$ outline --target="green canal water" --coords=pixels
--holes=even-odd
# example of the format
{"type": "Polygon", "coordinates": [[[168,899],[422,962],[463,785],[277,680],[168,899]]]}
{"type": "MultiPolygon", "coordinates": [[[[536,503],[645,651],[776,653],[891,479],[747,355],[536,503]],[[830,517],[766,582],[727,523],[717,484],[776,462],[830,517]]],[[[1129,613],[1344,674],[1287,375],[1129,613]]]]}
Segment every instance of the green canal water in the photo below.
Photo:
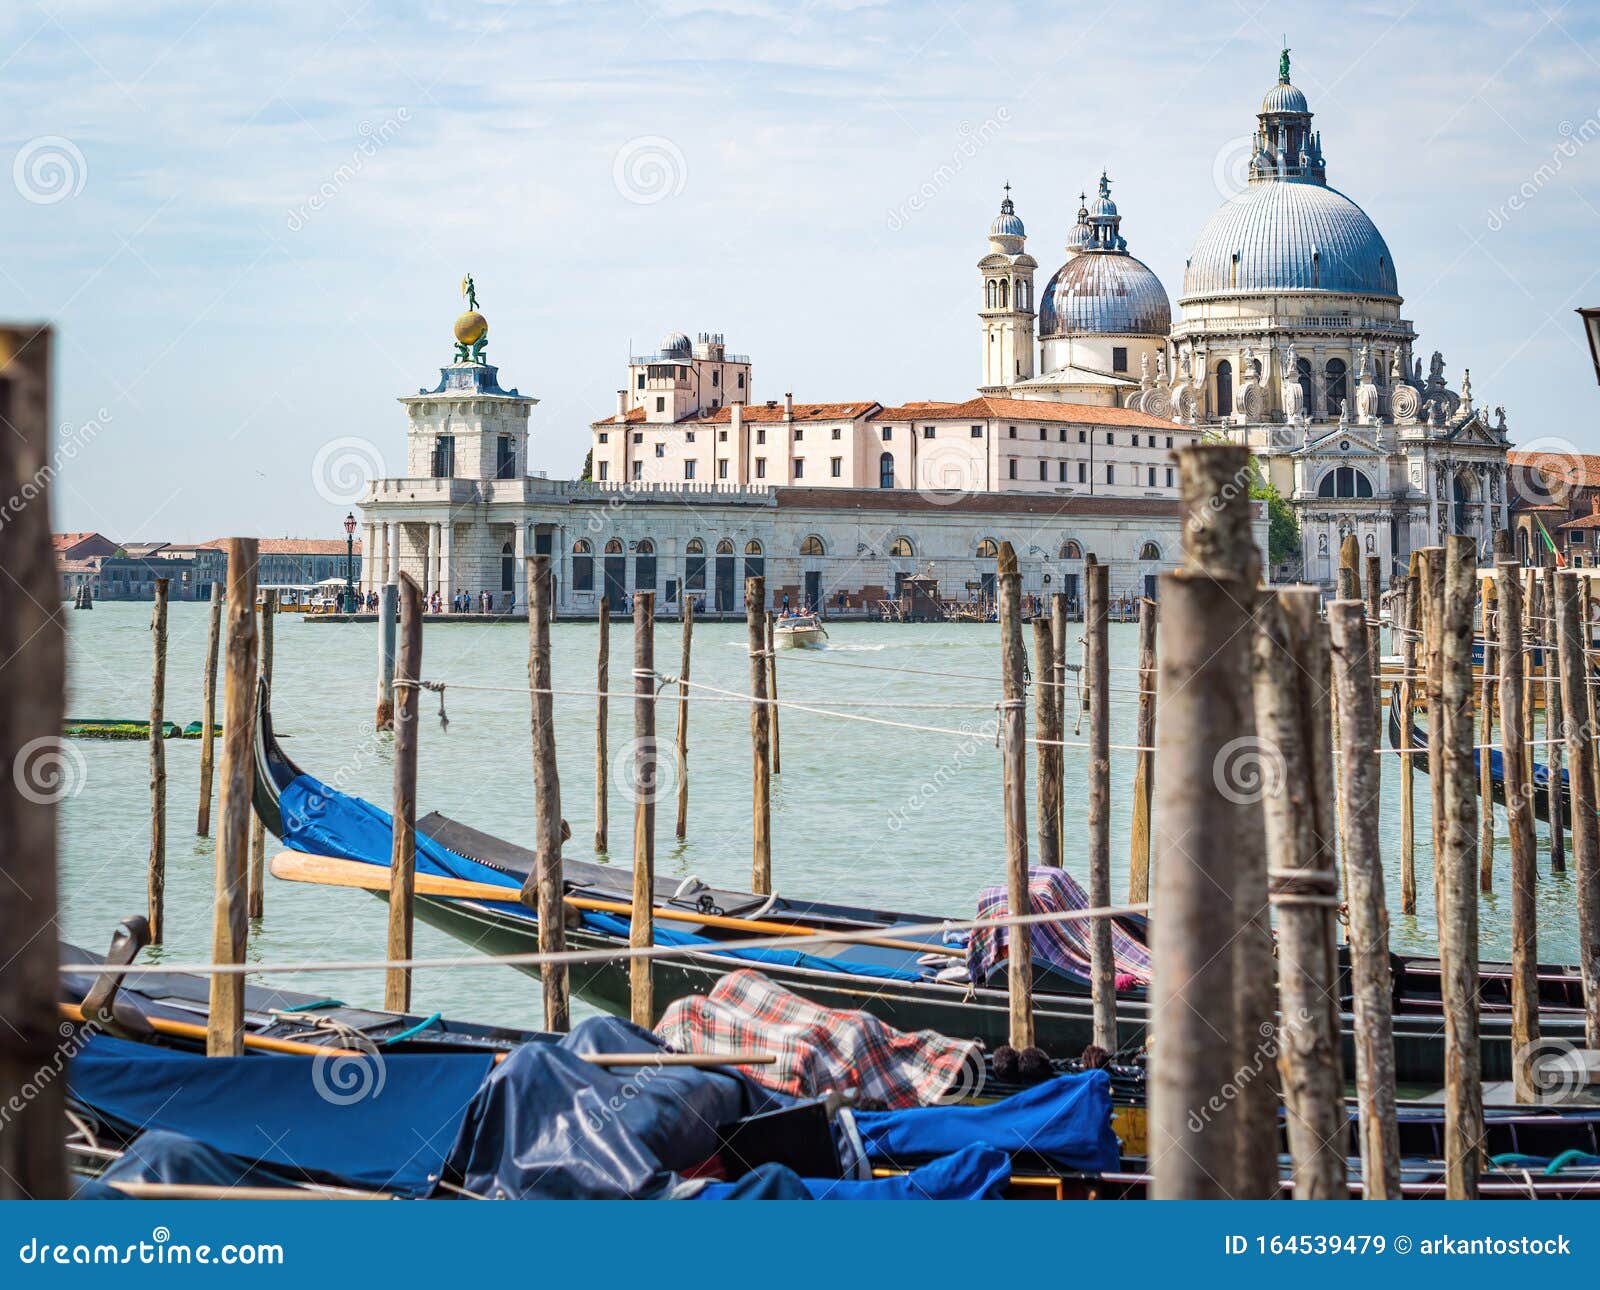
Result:
{"type": "MultiPolygon", "coordinates": [[[[953,917],[971,915],[980,887],[1003,881],[1000,762],[992,736],[998,685],[997,628],[983,624],[921,625],[830,623],[828,649],[780,655],[780,698],[801,703],[859,702],[861,715],[949,730],[938,734],[783,710],[780,773],[773,786],[773,873],[779,893],[889,906],[953,917]]],[[[528,846],[533,825],[525,625],[451,622],[426,628],[423,675],[452,684],[508,689],[447,689],[448,731],[438,725],[436,695],[423,695],[419,805],[528,846]]],[[[304,770],[386,807],[393,775],[391,738],[373,733],[376,626],[316,623],[286,613],[276,618],[274,713],[285,747],[304,770]]],[[[100,949],[120,917],[144,910],[149,807],[146,745],[72,740],[73,791],[62,803],[64,927],[67,938],[100,949]]],[[[690,705],[689,839],[673,839],[673,789],[667,788],[657,815],[657,871],[731,887],[749,887],[750,759],[747,704],[698,702],[690,705]]],[[[151,655],[150,605],[102,602],[91,612],[69,612],[69,716],[142,718],[148,713],[151,655]]],[[[252,926],[248,953],[254,962],[383,957],[386,907],[365,893],[300,886],[268,878],[265,917],[252,926]]],[[[167,944],[150,957],[193,962],[209,958],[214,845],[195,836],[200,742],[168,743],[167,944]]],[[[508,1024],[538,1024],[538,983],[510,969],[465,957],[466,966],[417,973],[415,1009],[508,1024]]],[[[556,698],[562,809],[573,830],[568,855],[592,854],[595,790],[593,697],[556,698]]],[[[1419,917],[1399,915],[1397,759],[1385,757],[1384,856],[1396,951],[1426,952],[1433,946],[1427,779],[1417,780],[1419,917]]],[[[183,724],[201,717],[206,606],[174,603],[170,613],[166,716],[183,724]]],[[[734,691],[749,690],[743,623],[704,624],[695,629],[692,674],[696,681],[734,691]]],[[[632,737],[631,701],[611,702],[610,863],[630,864],[633,809],[625,762],[632,737]]],[[[1577,945],[1573,881],[1548,874],[1547,841],[1541,825],[1540,957],[1570,961],[1577,945]]],[[[557,623],[553,632],[555,686],[593,693],[599,629],[592,623],[557,623]]],[[[1112,624],[1113,744],[1134,742],[1136,627],[1112,624]]],[[[1113,893],[1120,899],[1127,883],[1132,753],[1113,753],[1113,893]]],[[[1509,956],[1508,861],[1502,814],[1495,892],[1481,898],[1484,957],[1509,956]]],[[[1067,866],[1085,877],[1085,755],[1067,750],[1067,866]]],[[[362,1004],[382,1001],[380,973],[266,978],[362,1004]]],[[[611,638],[612,692],[631,689],[631,627],[620,622],[611,638]]],[[[662,622],[656,636],[658,670],[676,672],[680,626],[662,622]]],[[[449,937],[418,924],[418,956],[452,956],[460,948],[449,937]]],[[[664,740],[674,735],[676,704],[661,704],[657,722],[664,740]]]]}

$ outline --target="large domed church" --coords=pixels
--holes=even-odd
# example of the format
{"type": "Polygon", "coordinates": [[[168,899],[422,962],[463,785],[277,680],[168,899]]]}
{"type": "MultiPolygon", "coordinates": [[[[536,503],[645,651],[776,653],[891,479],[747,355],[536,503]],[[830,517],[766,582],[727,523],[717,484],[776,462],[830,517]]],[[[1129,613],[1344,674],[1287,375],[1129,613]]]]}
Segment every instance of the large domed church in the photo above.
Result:
{"type": "Polygon", "coordinates": [[[1366,553],[1386,556],[1402,573],[1409,553],[1453,533],[1471,533],[1487,550],[1493,530],[1508,526],[1506,414],[1475,407],[1468,370],[1451,389],[1442,355],[1434,351],[1424,371],[1412,323],[1403,316],[1395,261],[1380,231],[1356,203],[1328,183],[1321,138],[1304,92],[1291,83],[1288,49],[1281,55],[1278,78],[1260,105],[1246,184],[1217,210],[1197,236],[1186,263],[1177,321],[1158,276],[1131,254],[1105,173],[1093,202],[1082,199],[1060,264],[1033,305],[1033,259],[1025,252],[1026,232],[1008,191],[982,259],[982,386],[985,394],[1124,407],[1180,421],[1249,446],[1296,513],[1302,532],[1302,577],[1331,585],[1343,537],[1354,533],[1366,553]]]}

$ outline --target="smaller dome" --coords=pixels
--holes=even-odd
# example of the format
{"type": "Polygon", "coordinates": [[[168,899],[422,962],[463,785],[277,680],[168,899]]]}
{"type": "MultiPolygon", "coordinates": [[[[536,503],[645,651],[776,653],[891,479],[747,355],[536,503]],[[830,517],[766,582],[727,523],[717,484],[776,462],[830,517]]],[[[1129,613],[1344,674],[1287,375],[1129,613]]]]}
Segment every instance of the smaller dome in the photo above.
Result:
{"type": "Polygon", "coordinates": [[[476,311],[469,311],[459,316],[453,325],[453,335],[460,344],[471,346],[486,335],[488,328],[487,322],[483,315],[476,311]]]}
{"type": "Polygon", "coordinates": [[[685,358],[692,358],[692,344],[688,336],[680,332],[674,332],[666,335],[661,342],[660,351],[664,357],[685,358]]]}
{"type": "Polygon", "coordinates": [[[1274,85],[1263,100],[1260,110],[1262,114],[1282,113],[1303,114],[1310,114],[1308,102],[1303,92],[1291,84],[1285,82],[1274,85]]]}
{"type": "Polygon", "coordinates": [[[1070,229],[1066,243],[1066,248],[1069,253],[1080,251],[1091,245],[1093,241],[1093,234],[1085,219],[1081,219],[1070,229]]]}
{"type": "Polygon", "coordinates": [[[1003,212],[995,218],[990,227],[989,234],[990,238],[1003,237],[1013,237],[1020,238],[1025,236],[1025,230],[1022,220],[1013,213],[1003,212]]]}

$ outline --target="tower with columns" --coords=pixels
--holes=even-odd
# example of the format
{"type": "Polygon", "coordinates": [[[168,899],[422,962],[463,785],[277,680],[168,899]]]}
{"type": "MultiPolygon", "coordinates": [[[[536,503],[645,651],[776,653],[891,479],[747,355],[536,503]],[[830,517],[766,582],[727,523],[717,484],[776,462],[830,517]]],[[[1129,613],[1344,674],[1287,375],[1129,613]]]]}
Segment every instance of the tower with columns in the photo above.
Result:
{"type": "Polygon", "coordinates": [[[1022,220],[1016,214],[1008,183],[999,213],[990,226],[988,252],[978,263],[982,281],[982,299],[980,312],[982,389],[999,389],[1034,376],[1034,319],[1033,290],[1036,261],[1025,252],[1026,234],[1022,220]]]}

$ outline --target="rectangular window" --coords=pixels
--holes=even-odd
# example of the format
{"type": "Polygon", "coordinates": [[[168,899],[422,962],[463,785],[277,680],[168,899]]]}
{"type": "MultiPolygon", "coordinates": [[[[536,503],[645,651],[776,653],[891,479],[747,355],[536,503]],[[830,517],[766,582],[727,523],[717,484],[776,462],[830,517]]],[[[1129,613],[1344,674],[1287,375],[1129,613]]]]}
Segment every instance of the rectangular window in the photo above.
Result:
{"type": "Polygon", "coordinates": [[[718,437],[719,442],[728,442],[728,430],[719,430],[718,437]]]}
{"type": "Polygon", "coordinates": [[[713,369],[712,376],[712,384],[715,388],[720,386],[720,369],[713,369]]]}
{"type": "Polygon", "coordinates": [[[632,480],[639,481],[642,477],[642,462],[636,460],[632,462],[632,480]]]}
{"type": "Polygon", "coordinates": [[[1114,469],[1114,463],[1106,463],[1106,484],[1114,484],[1115,480],[1114,469]]]}
{"type": "Polygon", "coordinates": [[[796,427],[793,433],[793,442],[799,443],[803,441],[803,429],[796,427]]]}
{"type": "Polygon", "coordinates": [[[794,468],[793,473],[796,479],[802,478],[804,474],[804,459],[800,458],[795,458],[793,464],[794,468]]]}
{"type": "Polygon", "coordinates": [[[728,459],[719,459],[717,463],[717,475],[719,480],[725,480],[728,476],[728,459]]]}
{"type": "Polygon", "coordinates": [[[842,477],[842,457],[832,457],[830,460],[830,476],[834,478],[838,478],[842,477]]]}
{"type": "Polygon", "coordinates": [[[1018,437],[1018,431],[1016,426],[1008,426],[1008,438],[1015,439],[1018,437]]]}
{"type": "Polygon", "coordinates": [[[1048,462],[1041,460],[1038,464],[1038,471],[1040,482],[1048,482],[1048,462]]]}
{"type": "Polygon", "coordinates": [[[1119,373],[1128,371],[1128,351],[1126,346],[1115,346],[1112,351],[1112,362],[1113,372],[1119,373]]]}
{"type": "Polygon", "coordinates": [[[745,386],[745,374],[740,371],[737,381],[737,387],[742,390],[745,386]]]}
{"type": "Polygon", "coordinates": [[[1080,429],[1078,432],[1078,442],[1082,444],[1087,442],[1087,431],[1080,429]]]}
{"type": "Polygon", "coordinates": [[[573,590],[578,591],[593,591],[593,557],[588,554],[574,554],[572,558],[572,568],[573,590]]]}
{"type": "Polygon", "coordinates": [[[1063,443],[1067,442],[1067,428],[1063,426],[1059,428],[1058,437],[1058,441],[1063,443]]]}
{"type": "Polygon", "coordinates": [[[1038,437],[1040,441],[1047,441],[1047,429],[1044,427],[1039,427],[1038,437]]]}
{"type": "Polygon", "coordinates": [[[437,478],[453,478],[454,458],[454,435],[442,435],[435,438],[432,457],[432,477],[437,478]]]}
{"type": "Polygon", "coordinates": [[[1165,447],[1169,450],[1173,448],[1173,436],[1167,435],[1165,441],[1165,447]]]}
{"type": "Polygon", "coordinates": [[[608,432],[600,432],[598,435],[598,442],[603,445],[608,443],[609,439],[608,432]]]}
{"type": "Polygon", "coordinates": [[[687,480],[693,480],[696,476],[696,462],[692,459],[684,461],[684,478],[687,480]]]}
{"type": "Polygon", "coordinates": [[[1013,480],[1018,479],[1018,464],[1016,458],[1008,459],[1008,477],[1013,480]]]}
{"type": "Polygon", "coordinates": [[[970,427],[970,437],[975,438],[983,438],[983,427],[980,425],[974,425],[970,427]]]}
{"type": "Polygon", "coordinates": [[[597,478],[601,481],[606,481],[610,475],[608,469],[609,463],[602,460],[598,465],[598,474],[597,478]]]}
{"type": "Polygon", "coordinates": [[[755,478],[765,478],[766,474],[766,458],[757,458],[755,461],[755,478]]]}
{"type": "Polygon", "coordinates": [[[1152,466],[1148,468],[1148,487],[1156,487],[1156,468],[1152,466]]]}
{"type": "Polygon", "coordinates": [[[636,381],[636,388],[642,391],[645,387],[645,374],[642,372],[638,374],[636,381]]]}
{"type": "Polygon", "coordinates": [[[833,427],[831,430],[831,439],[836,441],[841,439],[841,428],[837,427],[833,427]]]}
{"type": "Polygon", "coordinates": [[[501,435],[497,437],[496,479],[507,480],[515,478],[515,455],[512,436],[501,435]]]}
{"type": "Polygon", "coordinates": [[[656,405],[655,410],[659,413],[665,410],[665,396],[657,396],[655,403],[656,405]]]}
{"type": "Polygon", "coordinates": [[[935,438],[935,427],[931,426],[923,426],[923,436],[925,440],[931,440],[935,438]]]}
{"type": "Polygon", "coordinates": [[[691,554],[686,557],[685,564],[685,586],[690,590],[704,590],[706,585],[706,557],[702,555],[691,554]]]}
{"type": "Polygon", "coordinates": [[[655,455],[658,458],[664,458],[665,454],[665,446],[664,442],[659,442],[654,445],[655,455]]]}
{"type": "Polygon", "coordinates": [[[757,444],[766,444],[766,430],[760,427],[757,431],[757,436],[756,440],[757,444]]]}
{"type": "Polygon", "coordinates": [[[1169,489],[1174,486],[1174,468],[1170,466],[1166,468],[1166,485],[1169,489]]]}
{"type": "MultiPolygon", "coordinates": [[[[1106,432],[1106,446],[1113,446],[1115,442],[1113,432],[1106,432]]],[[[1134,446],[1136,446],[1136,438],[1134,441],[1134,446]]]]}
{"type": "Polygon", "coordinates": [[[691,443],[695,442],[696,432],[692,430],[685,432],[685,440],[687,443],[691,443]]]}
{"type": "Polygon", "coordinates": [[[637,432],[632,435],[633,443],[636,445],[641,445],[644,440],[643,434],[637,432]]]}
{"type": "Polygon", "coordinates": [[[1066,461],[1058,462],[1058,482],[1064,483],[1068,482],[1068,471],[1066,461]]]}
{"type": "Polygon", "coordinates": [[[881,439],[886,442],[892,440],[893,432],[893,427],[885,425],[881,431],[881,439]]]}
{"type": "Polygon", "coordinates": [[[1079,461],[1078,466],[1078,482],[1081,484],[1087,483],[1087,463],[1079,461]]]}

